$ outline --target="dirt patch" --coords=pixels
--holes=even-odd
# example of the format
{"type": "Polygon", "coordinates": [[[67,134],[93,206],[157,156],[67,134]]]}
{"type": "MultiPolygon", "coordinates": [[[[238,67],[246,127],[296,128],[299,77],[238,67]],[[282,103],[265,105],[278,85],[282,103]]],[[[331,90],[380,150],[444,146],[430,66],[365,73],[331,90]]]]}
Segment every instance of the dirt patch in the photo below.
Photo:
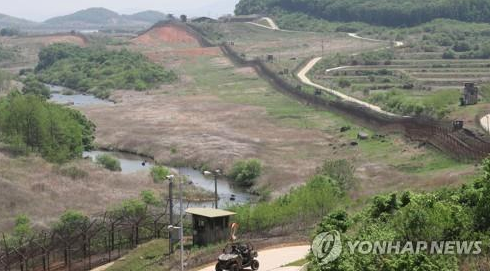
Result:
{"type": "Polygon", "coordinates": [[[133,44],[134,43],[145,45],[157,45],[162,42],[167,43],[178,43],[191,44],[197,47],[200,45],[197,39],[188,33],[185,29],[171,25],[166,26],[156,27],[152,29],[132,40],[133,44]]]}
{"type": "Polygon", "coordinates": [[[217,56],[221,54],[221,50],[217,47],[209,47],[205,48],[195,48],[179,49],[175,49],[160,51],[155,51],[143,53],[151,60],[157,62],[161,59],[171,57],[185,57],[208,56],[217,56]]]}

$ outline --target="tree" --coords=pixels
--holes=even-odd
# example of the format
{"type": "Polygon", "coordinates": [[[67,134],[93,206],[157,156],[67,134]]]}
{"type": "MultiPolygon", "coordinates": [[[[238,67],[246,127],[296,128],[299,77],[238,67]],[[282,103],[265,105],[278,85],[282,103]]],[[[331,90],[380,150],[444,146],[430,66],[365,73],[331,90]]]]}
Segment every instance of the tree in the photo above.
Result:
{"type": "Polygon", "coordinates": [[[50,89],[36,78],[34,75],[30,75],[23,81],[24,85],[21,91],[25,94],[32,94],[48,99],[51,97],[50,89]]]}
{"type": "Polygon", "coordinates": [[[235,181],[238,185],[248,187],[253,186],[256,178],[260,176],[262,169],[262,163],[257,159],[250,159],[248,160],[242,160],[238,161],[234,164],[230,173],[229,177],[235,181]]]}
{"type": "Polygon", "coordinates": [[[186,23],[187,21],[187,16],[185,15],[181,15],[180,18],[181,22],[186,23]]]}
{"type": "Polygon", "coordinates": [[[81,157],[84,147],[84,137],[87,145],[91,145],[93,126],[88,124],[88,120],[82,121],[82,118],[73,112],[73,109],[69,109],[62,106],[47,102],[44,98],[32,94],[22,95],[17,92],[12,92],[6,98],[0,99],[0,139],[4,142],[12,146],[15,151],[26,154],[31,151],[38,152],[49,161],[53,162],[62,163],[74,158],[81,157]]]}
{"type": "Polygon", "coordinates": [[[63,234],[68,236],[73,234],[82,228],[86,226],[90,222],[89,218],[80,212],[72,210],[68,210],[63,213],[58,222],[54,225],[54,229],[59,232],[63,234]]]}
{"type": "Polygon", "coordinates": [[[151,168],[151,173],[150,173],[155,183],[160,183],[166,180],[169,175],[171,174],[170,170],[166,167],[162,166],[155,166],[151,168]]]}
{"type": "Polygon", "coordinates": [[[155,195],[154,191],[146,190],[140,193],[140,196],[143,202],[147,205],[158,205],[159,201],[155,195]]]}
{"type": "Polygon", "coordinates": [[[19,35],[20,31],[18,29],[12,28],[4,28],[0,30],[0,36],[15,36],[19,35]]]}

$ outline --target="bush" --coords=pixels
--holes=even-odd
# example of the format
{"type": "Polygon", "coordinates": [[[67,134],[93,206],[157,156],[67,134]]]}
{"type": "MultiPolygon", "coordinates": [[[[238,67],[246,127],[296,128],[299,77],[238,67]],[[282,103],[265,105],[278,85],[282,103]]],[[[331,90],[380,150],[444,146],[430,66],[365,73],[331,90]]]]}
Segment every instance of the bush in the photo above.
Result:
{"type": "Polygon", "coordinates": [[[255,185],[255,179],[260,176],[262,169],[262,164],[260,160],[256,159],[250,159],[248,160],[243,160],[237,161],[234,165],[229,176],[234,182],[240,186],[249,187],[255,185]]]}
{"type": "Polygon", "coordinates": [[[343,204],[346,200],[345,196],[339,189],[332,180],[325,176],[317,175],[312,178],[304,185],[293,189],[287,194],[269,202],[262,202],[255,204],[248,204],[236,206],[231,210],[237,213],[233,218],[240,226],[241,230],[245,232],[266,230],[286,226],[310,225],[318,221],[324,216],[333,211],[343,204]]]}
{"type": "Polygon", "coordinates": [[[443,59],[456,59],[456,55],[454,51],[452,50],[448,50],[444,52],[442,56],[443,59]]]}
{"type": "Polygon", "coordinates": [[[471,50],[471,49],[470,45],[466,42],[458,42],[453,46],[453,50],[457,52],[466,52],[471,50]]]}
{"type": "Polygon", "coordinates": [[[351,85],[350,81],[344,78],[343,78],[339,80],[338,83],[339,87],[344,88],[350,87],[351,85]]]}
{"type": "Polygon", "coordinates": [[[111,171],[121,171],[122,169],[120,163],[120,161],[116,158],[110,155],[106,154],[103,154],[96,157],[96,163],[111,171]]]}
{"type": "Polygon", "coordinates": [[[151,168],[151,173],[150,173],[155,183],[160,183],[166,180],[167,176],[169,176],[171,173],[169,169],[167,167],[163,166],[155,166],[151,168]]]}
{"type": "Polygon", "coordinates": [[[50,93],[50,89],[36,78],[35,76],[31,75],[30,75],[22,82],[24,83],[24,87],[22,88],[22,92],[25,94],[31,94],[36,95],[42,97],[46,99],[49,99],[51,95],[50,93]]]}
{"type": "Polygon", "coordinates": [[[355,179],[354,174],[355,169],[354,166],[344,159],[340,160],[329,160],[325,161],[321,167],[317,169],[317,175],[324,175],[330,177],[333,181],[337,182],[338,186],[344,191],[349,189],[353,187],[355,183],[355,179]]]}

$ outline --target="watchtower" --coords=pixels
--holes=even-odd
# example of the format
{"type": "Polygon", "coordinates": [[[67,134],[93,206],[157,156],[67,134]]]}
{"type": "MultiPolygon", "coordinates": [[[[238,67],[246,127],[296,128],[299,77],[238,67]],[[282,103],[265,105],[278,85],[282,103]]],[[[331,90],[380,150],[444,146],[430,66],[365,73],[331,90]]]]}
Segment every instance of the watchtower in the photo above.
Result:
{"type": "Polygon", "coordinates": [[[464,87],[465,86],[463,95],[461,99],[461,105],[465,106],[468,105],[474,105],[478,103],[478,99],[479,91],[478,87],[475,86],[475,83],[465,83],[464,87]]]}

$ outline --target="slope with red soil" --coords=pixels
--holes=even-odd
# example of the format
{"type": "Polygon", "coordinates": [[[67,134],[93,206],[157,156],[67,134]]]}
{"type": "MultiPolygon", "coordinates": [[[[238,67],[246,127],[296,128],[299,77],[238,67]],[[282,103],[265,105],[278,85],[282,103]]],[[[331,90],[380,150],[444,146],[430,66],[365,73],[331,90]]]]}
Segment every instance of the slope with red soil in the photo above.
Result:
{"type": "Polygon", "coordinates": [[[169,25],[158,26],[154,27],[148,31],[143,34],[132,40],[135,43],[143,45],[157,45],[163,43],[176,44],[176,43],[199,47],[199,43],[198,39],[186,31],[184,27],[169,24],[169,25]]]}

